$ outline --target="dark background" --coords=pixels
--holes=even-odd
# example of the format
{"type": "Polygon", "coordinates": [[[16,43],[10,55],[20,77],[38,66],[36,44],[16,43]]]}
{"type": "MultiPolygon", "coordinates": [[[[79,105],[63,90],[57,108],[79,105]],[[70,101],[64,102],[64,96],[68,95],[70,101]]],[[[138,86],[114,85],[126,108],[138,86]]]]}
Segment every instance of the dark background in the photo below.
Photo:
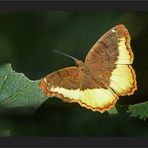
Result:
{"type": "MultiPolygon", "coordinates": [[[[15,71],[24,73],[28,77],[33,80],[41,79],[41,78],[49,73],[64,67],[70,66],[75,64],[72,60],[66,57],[56,54],[50,52],[51,50],[56,49],[63,51],[83,61],[89,50],[98,39],[100,37],[111,28],[118,24],[124,24],[128,29],[132,38],[131,44],[135,57],[133,65],[136,72],[138,84],[138,90],[133,96],[123,97],[119,100],[120,105],[126,106],[128,104],[132,104],[148,100],[148,94],[147,90],[148,86],[148,64],[147,60],[148,56],[148,12],[126,12],[114,11],[82,12],[52,11],[50,12],[0,12],[0,65],[10,62],[15,71]]],[[[93,112],[81,107],[75,103],[72,104],[64,103],[60,100],[56,98],[49,98],[36,112],[36,113],[30,116],[0,116],[0,136],[148,136],[147,127],[148,129],[148,122],[133,118],[131,118],[122,110],[120,114],[114,115],[112,116],[107,113],[101,114],[97,112],[93,112]]]]}

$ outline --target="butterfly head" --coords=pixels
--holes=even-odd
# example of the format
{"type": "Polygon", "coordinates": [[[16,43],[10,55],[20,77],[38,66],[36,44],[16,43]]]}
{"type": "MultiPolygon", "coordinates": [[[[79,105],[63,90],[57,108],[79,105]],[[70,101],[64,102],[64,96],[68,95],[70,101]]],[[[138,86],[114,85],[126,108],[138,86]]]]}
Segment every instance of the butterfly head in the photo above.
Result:
{"type": "Polygon", "coordinates": [[[88,72],[88,68],[86,64],[84,63],[82,62],[84,61],[79,60],[75,60],[76,64],[81,70],[86,72],[87,70],[88,72]]]}
{"type": "Polygon", "coordinates": [[[81,60],[75,59],[76,65],[80,67],[83,67],[84,65],[84,64],[81,60]]]}

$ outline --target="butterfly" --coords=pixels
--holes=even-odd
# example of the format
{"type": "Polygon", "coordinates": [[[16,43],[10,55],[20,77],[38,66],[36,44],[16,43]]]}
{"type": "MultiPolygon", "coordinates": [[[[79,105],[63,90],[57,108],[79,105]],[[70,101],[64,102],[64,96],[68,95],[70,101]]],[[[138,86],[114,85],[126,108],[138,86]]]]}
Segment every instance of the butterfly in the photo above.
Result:
{"type": "Polygon", "coordinates": [[[93,46],[90,50],[86,57],[84,62],[75,58],[72,58],[76,61],[76,66],[67,67],[51,73],[46,76],[39,81],[39,86],[46,96],[53,97],[53,96],[59,98],[68,103],[76,102],[82,106],[93,111],[98,111],[102,113],[111,109],[115,104],[119,98],[119,96],[131,95],[137,90],[137,86],[136,75],[134,70],[131,65],[133,63],[134,57],[130,44],[131,37],[127,29],[123,24],[119,24],[112,28],[99,39],[93,46]]]}

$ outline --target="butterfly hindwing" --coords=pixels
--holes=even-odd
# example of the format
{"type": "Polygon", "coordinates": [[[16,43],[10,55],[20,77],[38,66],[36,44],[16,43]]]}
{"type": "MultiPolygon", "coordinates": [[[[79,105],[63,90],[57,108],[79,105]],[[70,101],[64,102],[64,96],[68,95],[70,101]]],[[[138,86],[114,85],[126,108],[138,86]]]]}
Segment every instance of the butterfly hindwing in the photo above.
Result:
{"type": "Polygon", "coordinates": [[[47,96],[51,97],[55,96],[63,100],[63,101],[71,103],[72,102],[76,102],[80,104],[82,106],[93,111],[98,111],[103,112],[110,109],[112,107],[113,107],[116,102],[118,98],[118,96],[111,91],[110,91],[107,89],[102,88],[98,88],[98,85],[86,74],[81,72],[79,68],[77,67],[70,67],[63,69],[50,74],[43,78],[40,83],[40,87],[44,92],[47,96]]]}

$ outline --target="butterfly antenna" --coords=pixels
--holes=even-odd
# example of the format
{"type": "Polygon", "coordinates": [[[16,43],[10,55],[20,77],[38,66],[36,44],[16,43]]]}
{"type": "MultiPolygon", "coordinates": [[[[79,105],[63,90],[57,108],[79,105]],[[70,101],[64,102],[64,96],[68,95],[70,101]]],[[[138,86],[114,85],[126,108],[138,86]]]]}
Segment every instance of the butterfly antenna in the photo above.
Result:
{"type": "Polygon", "coordinates": [[[52,51],[51,52],[63,55],[72,59],[76,61],[79,60],[63,52],[56,49],[55,49],[52,51]]]}

